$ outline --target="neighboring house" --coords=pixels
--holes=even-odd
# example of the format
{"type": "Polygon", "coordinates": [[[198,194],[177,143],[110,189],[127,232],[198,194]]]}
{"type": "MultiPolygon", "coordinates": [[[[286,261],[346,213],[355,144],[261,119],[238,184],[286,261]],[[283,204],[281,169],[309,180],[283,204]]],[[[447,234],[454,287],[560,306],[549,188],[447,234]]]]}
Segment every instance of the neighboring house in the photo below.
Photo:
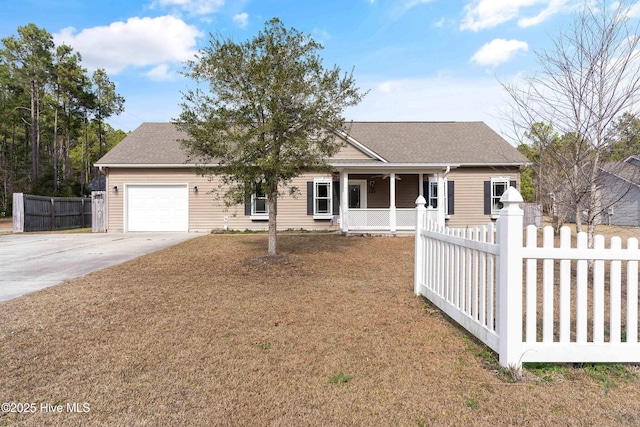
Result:
{"type": "MultiPolygon", "coordinates": [[[[301,190],[297,197],[283,195],[278,198],[278,229],[339,230],[346,232],[395,232],[413,230],[415,226],[415,200],[422,193],[430,205],[437,209],[437,220],[452,226],[482,225],[497,217],[500,196],[510,185],[519,186],[520,166],[530,162],[483,122],[353,122],[346,125],[346,132],[336,136],[345,142],[339,154],[328,160],[333,172],[306,173],[293,180],[292,184],[301,190]]],[[[198,175],[195,162],[190,162],[178,141],[187,137],[171,123],[143,123],[95,164],[107,178],[107,230],[111,232],[156,231],[210,231],[215,229],[262,230],[267,228],[268,211],[264,194],[254,194],[242,205],[226,208],[222,199],[221,183],[218,178],[198,175]]]]}
{"type": "Polygon", "coordinates": [[[622,226],[640,226],[640,156],[631,156],[623,161],[607,163],[601,169],[602,173],[599,185],[601,189],[602,199],[602,206],[607,206],[609,209],[604,209],[601,223],[606,224],[622,226]]]}

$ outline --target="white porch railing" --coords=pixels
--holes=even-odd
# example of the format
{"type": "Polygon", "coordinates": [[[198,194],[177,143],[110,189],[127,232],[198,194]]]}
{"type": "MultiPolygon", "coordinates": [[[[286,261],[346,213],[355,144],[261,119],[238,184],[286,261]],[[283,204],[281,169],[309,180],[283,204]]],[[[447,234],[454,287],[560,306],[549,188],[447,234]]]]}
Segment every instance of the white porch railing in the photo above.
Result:
{"type": "Polygon", "coordinates": [[[416,218],[416,209],[412,208],[408,209],[401,208],[403,209],[396,209],[396,230],[415,230],[416,218]]]}
{"type": "MultiPolygon", "coordinates": [[[[347,215],[348,231],[411,231],[415,230],[416,218],[416,208],[395,208],[395,219],[391,208],[368,208],[366,209],[349,209],[347,215]]],[[[429,207],[426,214],[435,221],[437,211],[429,207]]]]}
{"type": "Polygon", "coordinates": [[[373,231],[390,231],[390,209],[381,209],[349,209],[348,214],[348,220],[349,230],[362,231],[370,230],[373,231]]]}

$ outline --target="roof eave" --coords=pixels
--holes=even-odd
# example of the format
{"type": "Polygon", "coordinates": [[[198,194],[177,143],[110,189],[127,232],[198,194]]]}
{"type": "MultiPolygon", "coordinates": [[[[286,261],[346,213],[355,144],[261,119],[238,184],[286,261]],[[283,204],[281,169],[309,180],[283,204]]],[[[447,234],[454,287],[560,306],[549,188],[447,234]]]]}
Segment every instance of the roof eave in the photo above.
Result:
{"type": "Polygon", "coordinates": [[[598,169],[602,172],[606,173],[616,178],[625,182],[630,185],[636,186],[636,187],[640,188],[640,183],[637,183],[630,180],[617,174],[603,168],[604,167],[599,167],[598,169]]]}
{"type": "Polygon", "coordinates": [[[460,163],[459,166],[462,167],[514,167],[527,166],[532,165],[532,162],[489,162],[485,163],[460,163]]]}
{"type": "Polygon", "coordinates": [[[94,166],[100,168],[128,168],[126,169],[135,168],[183,168],[206,167],[215,167],[219,164],[205,164],[183,163],[178,164],[156,163],[145,164],[137,163],[130,164],[118,163],[95,163],[94,166]]]}
{"type": "Polygon", "coordinates": [[[459,164],[447,163],[391,163],[371,162],[347,163],[349,162],[331,163],[330,161],[329,166],[338,169],[366,169],[389,170],[394,170],[417,169],[423,168],[430,169],[435,169],[456,168],[460,166],[459,164]]]}
{"type": "MultiPolygon", "coordinates": [[[[444,168],[449,167],[453,168],[466,167],[512,167],[529,165],[530,163],[513,162],[495,163],[438,163],[416,162],[409,163],[393,162],[364,162],[353,163],[345,162],[328,162],[328,165],[335,168],[341,168],[368,169],[372,168],[381,169],[396,169],[419,168],[444,168]]],[[[143,164],[139,163],[95,163],[94,166],[100,168],[182,168],[207,167],[215,167],[220,165],[215,163],[207,164],[185,163],[176,164],[156,163],[143,164]]]]}

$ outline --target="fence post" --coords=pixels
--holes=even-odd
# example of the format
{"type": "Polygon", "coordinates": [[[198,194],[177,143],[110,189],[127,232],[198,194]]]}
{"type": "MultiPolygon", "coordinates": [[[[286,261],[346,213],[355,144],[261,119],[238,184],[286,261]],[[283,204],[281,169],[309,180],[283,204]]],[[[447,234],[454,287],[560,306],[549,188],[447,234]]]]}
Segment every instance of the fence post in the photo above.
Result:
{"type": "Polygon", "coordinates": [[[499,246],[498,269],[498,306],[499,362],[501,366],[521,369],[522,325],[522,268],[523,212],[519,205],[523,200],[521,195],[515,187],[509,187],[499,200],[503,204],[498,221],[498,229],[497,242],[499,246]]]}
{"type": "Polygon", "coordinates": [[[415,236],[414,269],[414,291],[416,295],[420,295],[420,280],[424,275],[424,245],[422,244],[421,233],[422,227],[424,226],[426,213],[426,199],[420,194],[416,200],[416,217],[415,236]]]}
{"type": "Polygon", "coordinates": [[[55,200],[53,197],[50,199],[51,205],[50,224],[50,230],[53,231],[57,228],[55,226],[56,224],[56,219],[55,221],[56,215],[56,209],[55,200]]]}
{"type": "Polygon", "coordinates": [[[16,233],[25,231],[25,200],[24,193],[13,193],[13,205],[12,209],[13,215],[13,232],[16,233]]]}
{"type": "Polygon", "coordinates": [[[92,232],[106,232],[106,222],[105,203],[106,191],[93,191],[91,194],[92,222],[92,232]]]}

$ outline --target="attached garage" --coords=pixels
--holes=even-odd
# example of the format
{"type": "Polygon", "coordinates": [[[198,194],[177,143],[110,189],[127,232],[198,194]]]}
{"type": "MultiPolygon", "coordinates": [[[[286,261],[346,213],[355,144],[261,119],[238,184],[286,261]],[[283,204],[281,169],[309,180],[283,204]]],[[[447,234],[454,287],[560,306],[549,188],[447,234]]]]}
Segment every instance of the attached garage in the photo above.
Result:
{"type": "Polygon", "coordinates": [[[188,184],[129,184],[124,187],[125,197],[124,211],[125,225],[125,231],[130,232],[172,231],[177,232],[187,232],[189,225],[188,184]]]}

